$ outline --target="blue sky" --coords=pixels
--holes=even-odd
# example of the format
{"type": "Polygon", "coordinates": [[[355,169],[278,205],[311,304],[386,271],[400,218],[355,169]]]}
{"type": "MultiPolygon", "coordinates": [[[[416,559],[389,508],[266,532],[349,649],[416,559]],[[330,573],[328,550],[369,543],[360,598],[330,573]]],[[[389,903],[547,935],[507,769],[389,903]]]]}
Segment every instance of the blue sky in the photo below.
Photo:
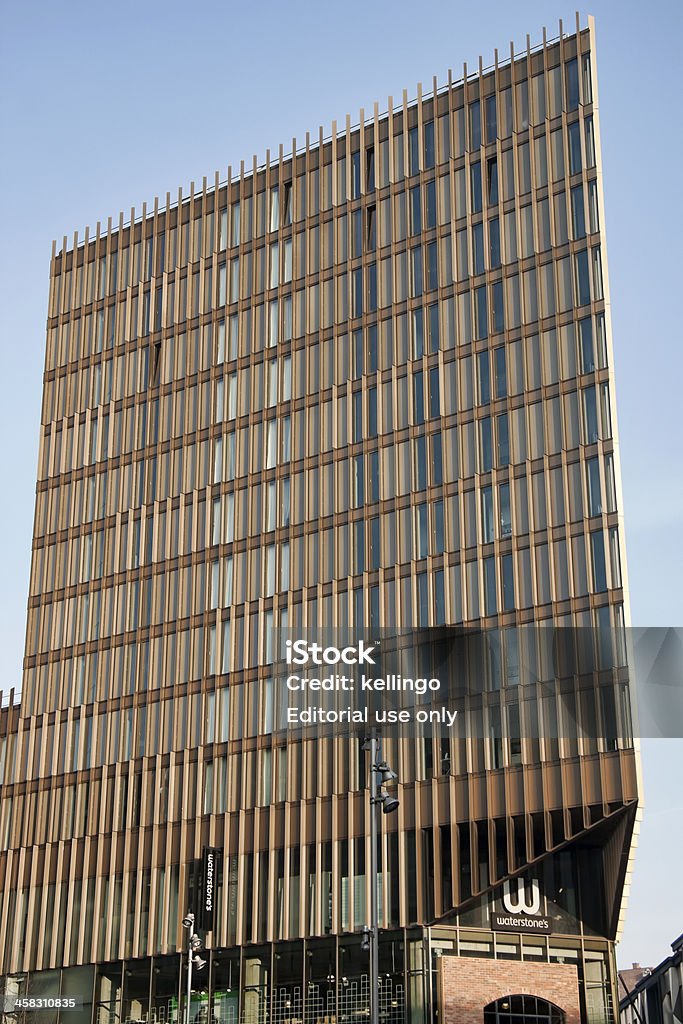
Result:
{"type": "MultiPolygon", "coordinates": [[[[541,41],[543,24],[554,37],[561,16],[568,32],[574,27],[574,9],[527,0],[464,4],[436,0],[424,7],[402,0],[391,3],[350,0],[341,5],[306,2],[243,4],[208,2],[193,10],[175,1],[34,3],[5,5],[0,39],[1,155],[0,329],[4,372],[0,381],[0,477],[13,497],[2,504],[2,536],[7,538],[0,589],[0,687],[19,683],[24,639],[51,241],[171,191],[272,149],[341,121],[401,93],[414,97],[417,83],[445,82],[449,66],[458,78],[464,61],[474,68],[480,53],[489,65],[496,47],[503,58],[513,40],[516,50],[541,41]]],[[[682,163],[679,50],[683,27],[683,5],[657,0],[649,4],[596,0],[590,11],[596,17],[608,247],[627,546],[633,621],[639,625],[683,625],[680,579],[683,567],[683,486],[680,403],[683,360],[677,301],[680,291],[681,203],[676,200],[682,163]]],[[[626,930],[619,954],[620,964],[659,962],[683,927],[683,899],[677,855],[683,847],[682,740],[644,743],[646,808],[626,930]]]]}

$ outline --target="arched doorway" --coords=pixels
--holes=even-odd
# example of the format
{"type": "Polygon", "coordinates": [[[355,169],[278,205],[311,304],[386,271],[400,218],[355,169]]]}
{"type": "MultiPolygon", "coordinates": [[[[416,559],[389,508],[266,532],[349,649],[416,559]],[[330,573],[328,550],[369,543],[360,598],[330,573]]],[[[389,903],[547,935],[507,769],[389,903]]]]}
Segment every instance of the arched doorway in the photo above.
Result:
{"type": "Polygon", "coordinates": [[[532,995],[517,994],[502,997],[495,1001],[488,1004],[484,1009],[484,1024],[565,1024],[565,1014],[558,1006],[540,997],[532,995]]]}

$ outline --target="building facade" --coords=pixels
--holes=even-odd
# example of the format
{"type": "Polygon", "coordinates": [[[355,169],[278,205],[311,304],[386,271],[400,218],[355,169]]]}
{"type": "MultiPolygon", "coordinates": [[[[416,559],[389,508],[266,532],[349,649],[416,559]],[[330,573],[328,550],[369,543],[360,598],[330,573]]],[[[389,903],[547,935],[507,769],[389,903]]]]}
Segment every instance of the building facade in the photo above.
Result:
{"type": "Polygon", "coordinates": [[[633,985],[629,987],[628,980],[623,977],[631,972],[619,971],[620,1018],[621,1024],[680,1024],[683,1020],[683,934],[671,943],[672,954],[654,968],[647,969],[633,985]]]}
{"type": "Polygon", "coordinates": [[[623,658],[615,658],[592,693],[574,672],[560,679],[542,655],[543,627],[568,627],[618,639],[628,621],[603,210],[594,30],[578,29],[454,81],[351,124],[209,183],[53,248],[40,448],[23,688],[1,712],[0,966],[5,992],[32,997],[59,992],[84,999],[71,1020],[174,1022],[183,1010],[183,914],[194,905],[203,851],[216,848],[215,913],[190,1009],[191,1019],[254,1024],[362,1019],[368,1014],[367,956],[359,941],[369,902],[368,769],[360,735],[307,738],[273,729],[275,630],[465,626],[498,637],[499,680],[452,733],[386,740],[384,754],[397,770],[400,809],[383,820],[380,846],[381,1016],[384,1021],[614,1021],[616,997],[613,951],[637,818],[638,776],[623,658]],[[519,698],[522,668],[535,667],[519,698]]]}
{"type": "Polygon", "coordinates": [[[653,967],[644,967],[636,962],[632,962],[631,968],[623,969],[618,971],[619,992],[620,1000],[633,991],[638,983],[645,978],[649,977],[653,971],[653,967]]]}

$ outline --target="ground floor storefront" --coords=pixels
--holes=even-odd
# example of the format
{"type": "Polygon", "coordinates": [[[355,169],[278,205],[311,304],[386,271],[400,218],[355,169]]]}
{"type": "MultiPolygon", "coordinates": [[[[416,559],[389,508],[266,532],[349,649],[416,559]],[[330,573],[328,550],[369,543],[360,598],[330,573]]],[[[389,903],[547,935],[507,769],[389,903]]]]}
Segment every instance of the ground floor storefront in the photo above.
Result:
{"type": "MultiPolygon", "coordinates": [[[[614,1024],[614,976],[611,944],[607,940],[566,935],[537,935],[443,926],[380,932],[380,1024],[614,1024]]],[[[189,1024],[367,1024],[369,1016],[368,956],[357,933],[295,942],[282,942],[201,951],[207,966],[193,973],[189,1024]]],[[[179,953],[31,973],[1,978],[5,1014],[12,1010],[12,997],[19,999],[13,1020],[41,1024],[186,1024],[185,957],[179,953]],[[55,997],[68,997],[75,1006],[54,1005],[55,997]]]]}

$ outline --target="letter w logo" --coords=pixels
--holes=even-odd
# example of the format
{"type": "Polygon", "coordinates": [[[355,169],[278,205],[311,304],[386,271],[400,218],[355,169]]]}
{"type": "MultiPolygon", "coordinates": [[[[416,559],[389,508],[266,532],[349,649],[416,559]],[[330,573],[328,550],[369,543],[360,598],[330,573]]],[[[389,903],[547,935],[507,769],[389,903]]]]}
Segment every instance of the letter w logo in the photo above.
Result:
{"type": "Polygon", "coordinates": [[[513,914],[520,914],[524,913],[530,915],[537,914],[540,908],[540,893],[538,880],[534,878],[530,882],[531,894],[531,900],[527,903],[527,888],[524,879],[519,878],[511,880],[504,882],[503,903],[506,910],[513,914]],[[512,887],[515,883],[517,888],[516,899],[512,895],[512,887]]]}

